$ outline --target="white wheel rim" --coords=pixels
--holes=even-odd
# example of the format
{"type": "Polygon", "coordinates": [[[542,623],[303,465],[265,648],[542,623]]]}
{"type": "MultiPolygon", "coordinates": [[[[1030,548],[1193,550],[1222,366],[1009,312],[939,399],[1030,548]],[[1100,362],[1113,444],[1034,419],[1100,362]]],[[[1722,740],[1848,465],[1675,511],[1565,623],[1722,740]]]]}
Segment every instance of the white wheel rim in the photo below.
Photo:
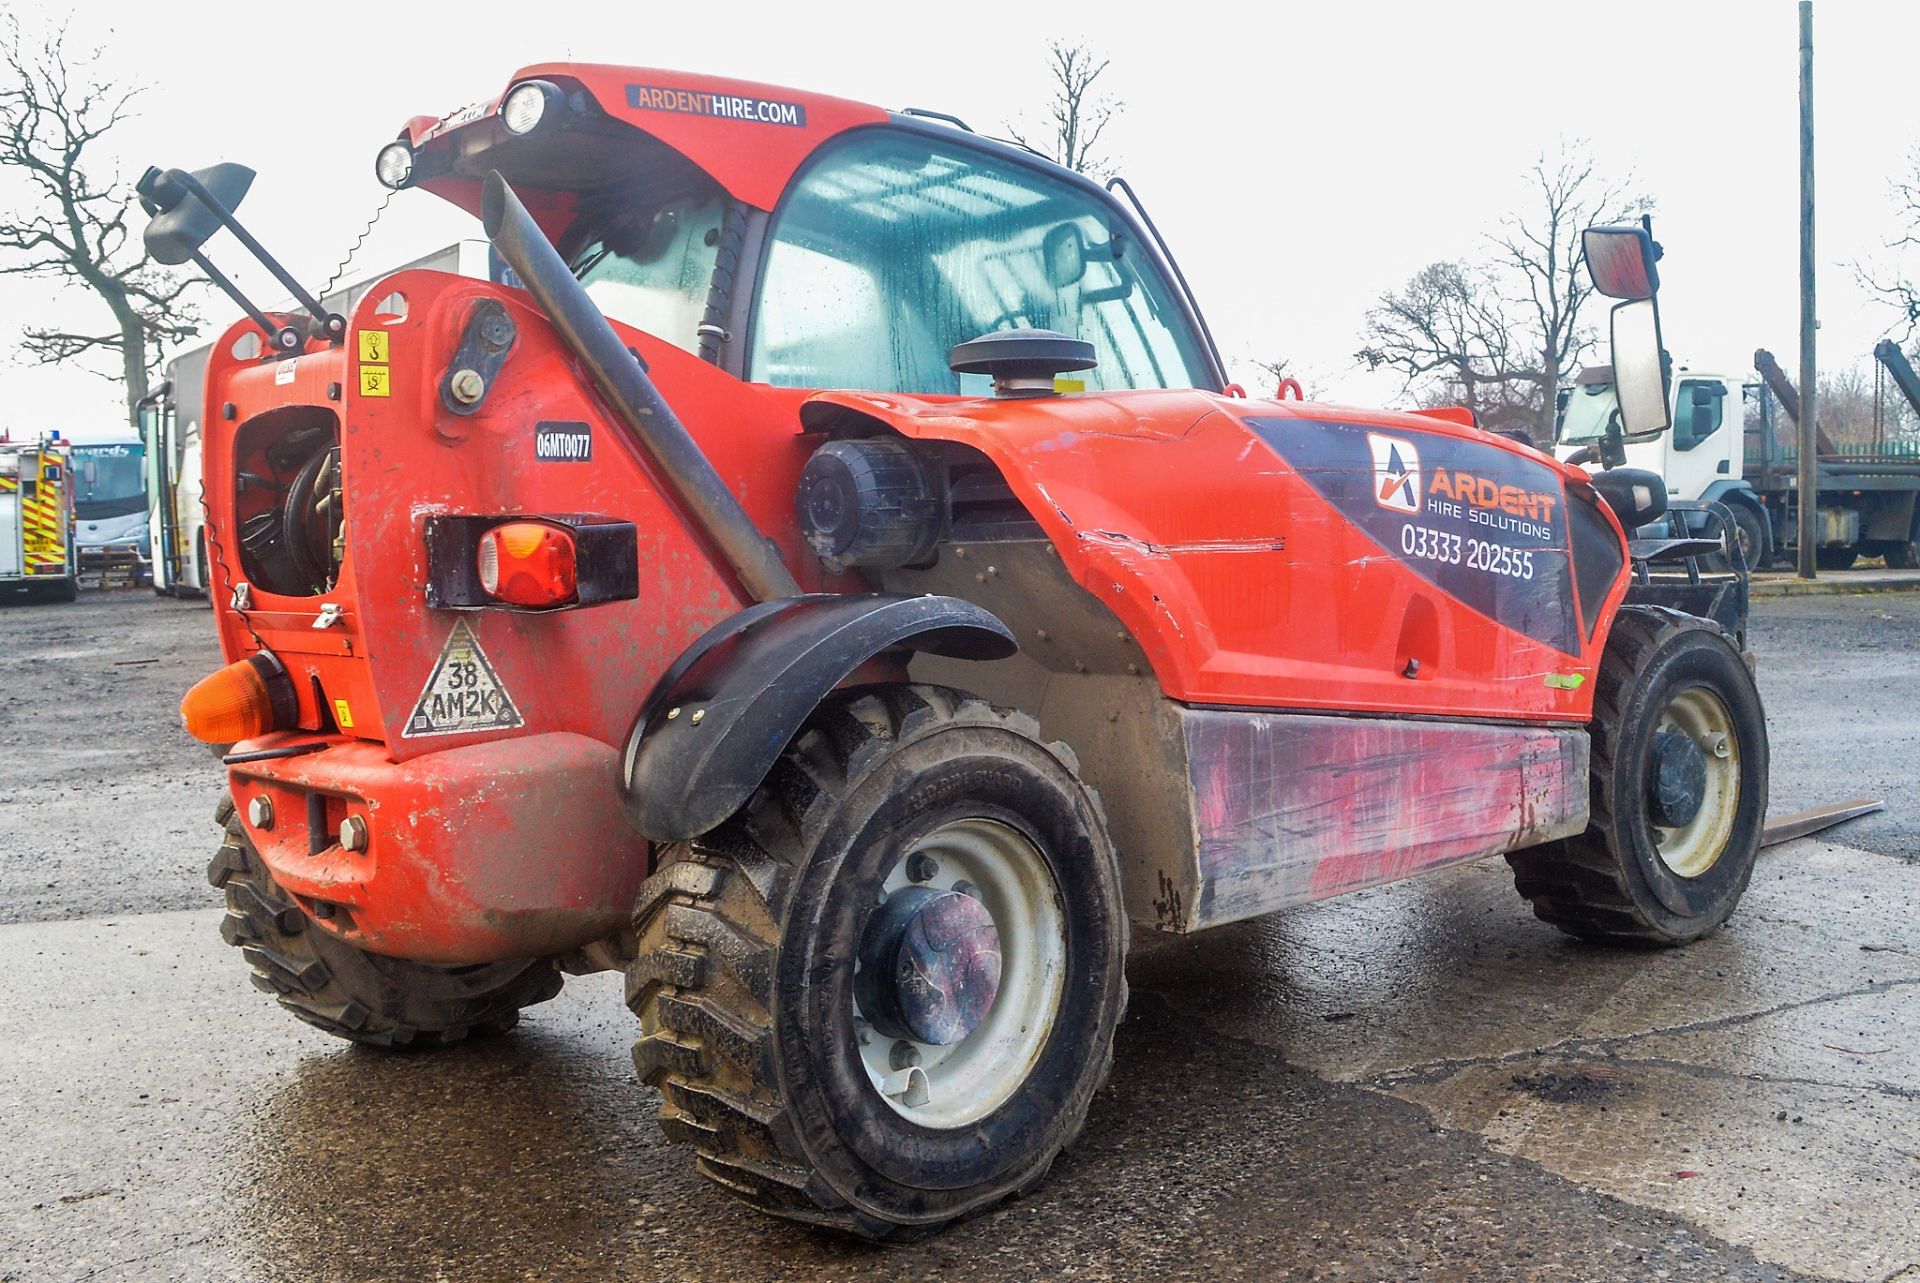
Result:
{"type": "Polygon", "coordinates": [[[993,1112],[1025,1082],[1057,1019],[1064,983],[1066,958],[1065,915],[1057,886],[1042,855],[1024,835],[999,821],[971,818],[942,825],[901,854],[883,882],[881,898],[914,885],[963,890],[980,900],[993,920],[1001,950],[1001,979],[990,1008],[974,1029],[958,1042],[943,1046],[893,1039],[871,1027],[853,999],[857,1048],[873,1088],[894,1111],[922,1126],[944,1130],[966,1126],[993,1112]],[[909,877],[909,862],[918,855],[932,859],[935,873],[923,882],[909,877]],[[911,1064],[898,1065],[900,1044],[910,1049],[911,1064]]]}
{"type": "Polygon", "coordinates": [[[1675,827],[1652,825],[1655,848],[1662,862],[1677,876],[1696,879],[1715,865],[1730,841],[1740,798],[1740,751],[1731,716],[1719,697],[1701,686],[1677,693],[1664,712],[1655,731],[1676,730],[1686,735],[1701,751],[1706,761],[1705,785],[1700,808],[1687,824],[1675,827]]]}

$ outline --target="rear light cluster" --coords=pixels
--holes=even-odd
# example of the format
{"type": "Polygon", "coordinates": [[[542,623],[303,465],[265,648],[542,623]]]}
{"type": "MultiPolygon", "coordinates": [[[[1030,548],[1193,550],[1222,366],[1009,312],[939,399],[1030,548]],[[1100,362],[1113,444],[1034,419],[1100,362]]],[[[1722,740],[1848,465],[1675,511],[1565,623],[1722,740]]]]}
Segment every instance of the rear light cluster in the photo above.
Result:
{"type": "Polygon", "coordinates": [[[194,685],[183,698],[180,709],[187,733],[206,743],[230,744],[294,726],[298,718],[298,705],[292,679],[278,659],[269,652],[262,652],[217,670],[194,685]]]}
{"type": "Polygon", "coordinates": [[[489,595],[509,604],[529,608],[553,607],[573,601],[577,595],[576,552],[574,537],[563,528],[538,522],[516,521],[493,527],[481,535],[475,559],[480,588],[489,595]]]}
{"type": "Polygon", "coordinates": [[[426,604],[434,609],[488,609],[535,612],[565,610],[638,597],[638,538],[633,522],[592,514],[542,514],[536,515],[432,515],[425,520],[427,563],[426,604]]]}

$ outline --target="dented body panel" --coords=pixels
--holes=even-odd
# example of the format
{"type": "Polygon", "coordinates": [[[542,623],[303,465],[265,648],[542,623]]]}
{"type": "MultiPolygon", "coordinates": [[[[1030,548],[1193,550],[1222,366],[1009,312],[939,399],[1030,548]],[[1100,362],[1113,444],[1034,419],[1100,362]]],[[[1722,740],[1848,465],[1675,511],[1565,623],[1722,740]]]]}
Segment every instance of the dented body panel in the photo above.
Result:
{"type": "Polygon", "coordinates": [[[1591,683],[1612,611],[1626,591],[1624,557],[1608,568],[1590,629],[1577,615],[1566,510],[1569,489],[1587,490],[1586,475],[1518,443],[1426,417],[1295,402],[1254,402],[1193,390],[1006,401],[821,394],[802,411],[810,426],[849,428],[864,418],[915,438],[966,443],[988,454],[1056,547],[1074,582],[1103,601],[1139,644],[1167,696],[1192,703],[1582,723],[1591,712],[1591,683]],[[1407,465],[1394,506],[1381,503],[1369,438],[1402,444],[1407,465]],[[1325,442],[1340,436],[1358,443],[1338,453],[1273,442],[1325,442]],[[1421,467],[1420,450],[1451,467],[1421,467]]]}

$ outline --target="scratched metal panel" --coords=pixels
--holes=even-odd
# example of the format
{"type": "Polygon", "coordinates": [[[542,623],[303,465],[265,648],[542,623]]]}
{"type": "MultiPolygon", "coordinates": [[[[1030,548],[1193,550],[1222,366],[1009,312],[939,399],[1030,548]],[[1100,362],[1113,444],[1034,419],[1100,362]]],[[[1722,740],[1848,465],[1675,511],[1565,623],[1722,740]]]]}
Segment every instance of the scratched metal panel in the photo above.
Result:
{"type": "Polygon", "coordinates": [[[1588,742],[1585,730],[1181,708],[1180,716],[1189,765],[1199,872],[1199,889],[1186,930],[1216,925],[1578,833],[1588,820],[1588,742]]]}

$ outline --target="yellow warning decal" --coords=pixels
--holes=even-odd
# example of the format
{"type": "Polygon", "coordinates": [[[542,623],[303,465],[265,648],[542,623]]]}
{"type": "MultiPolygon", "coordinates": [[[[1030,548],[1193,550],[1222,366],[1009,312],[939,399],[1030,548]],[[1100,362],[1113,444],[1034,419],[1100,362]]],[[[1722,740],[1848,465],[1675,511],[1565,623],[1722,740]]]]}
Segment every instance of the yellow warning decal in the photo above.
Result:
{"type": "Polygon", "coordinates": [[[363,362],[386,363],[390,361],[390,335],[386,330],[364,329],[358,332],[358,343],[359,359],[363,362]]]}
{"type": "Polygon", "coordinates": [[[386,366],[363,366],[359,369],[359,384],[360,394],[365,397],[390,397],[390,371],[386,366]]]}
{"type": "Polygon", "coordinates": [[[337,698],[332,701],[337,725],[344,730],[352,729],[354,723],[348,701],[342,698],[337,698]]]}

